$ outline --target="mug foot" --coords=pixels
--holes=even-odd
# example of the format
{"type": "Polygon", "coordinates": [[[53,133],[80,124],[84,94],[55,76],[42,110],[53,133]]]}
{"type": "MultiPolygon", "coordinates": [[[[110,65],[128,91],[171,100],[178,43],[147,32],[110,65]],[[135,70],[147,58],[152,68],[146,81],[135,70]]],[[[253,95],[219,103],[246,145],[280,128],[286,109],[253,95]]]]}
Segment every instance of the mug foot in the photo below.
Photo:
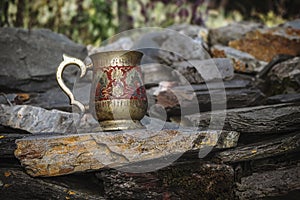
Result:
{"type": "Polygon", "coordinates": [[[103,131],[110,131],[123,130],[140,129],[146,128],[139,122],[141,121],[135,120],[106,120],[108,121],[103,121],[99,122],[100,126],[101,127],[103,131]]]}

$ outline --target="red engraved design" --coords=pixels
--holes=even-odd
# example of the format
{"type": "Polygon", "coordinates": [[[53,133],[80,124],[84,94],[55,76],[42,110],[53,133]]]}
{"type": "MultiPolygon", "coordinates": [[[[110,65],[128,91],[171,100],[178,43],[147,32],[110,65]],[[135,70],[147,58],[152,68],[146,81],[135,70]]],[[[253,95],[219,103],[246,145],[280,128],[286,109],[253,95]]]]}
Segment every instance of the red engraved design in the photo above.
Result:
{"type": "Polygon", "coordinates": [[[145,88],[143,85],[141,71],[139,67],[135,66],[108,66],[110,67],[105,67],[98,69],[97,73],[98,77],[96,88],[95,100],[97,101],[113,99],[133,99],[146,101],[147,98],[145,88]]]}

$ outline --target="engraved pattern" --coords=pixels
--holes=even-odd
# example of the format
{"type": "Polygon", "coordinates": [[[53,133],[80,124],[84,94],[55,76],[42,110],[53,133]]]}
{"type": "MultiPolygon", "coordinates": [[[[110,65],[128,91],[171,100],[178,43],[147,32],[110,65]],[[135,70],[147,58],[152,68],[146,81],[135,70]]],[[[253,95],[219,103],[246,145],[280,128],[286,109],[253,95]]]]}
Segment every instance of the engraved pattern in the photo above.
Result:
{"type": "Polygon", "coordinates": [[[141,72],[138,67],[132,66],[112,66],[108,67],[104,67],[98,70],[98,81],[96,89],[96,96],[95,100],[98,101],[112,99],[137,99],[146,100],[146,92],[143,86],[141,72]]]}

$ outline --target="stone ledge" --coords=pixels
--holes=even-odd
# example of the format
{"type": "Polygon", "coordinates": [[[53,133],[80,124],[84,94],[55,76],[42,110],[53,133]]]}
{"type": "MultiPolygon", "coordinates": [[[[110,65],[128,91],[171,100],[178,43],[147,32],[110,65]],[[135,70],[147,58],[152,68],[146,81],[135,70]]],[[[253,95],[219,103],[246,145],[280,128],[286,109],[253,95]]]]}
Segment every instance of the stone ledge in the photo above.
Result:
{"type": "Polygon", "coordinates": [[[170,161],[170,164],[178,158],[185,152],[191,150],[199,150],[199,155],[204,156],[215,148],[230,148],[236,146],[239,136],[238,132],[228,131],[197,131],[185,129],[183,130],[170,130],[153,131],[147,130],[139,130],[112,132],[104,132],[66,135],[53,135],[49,136],[45,135],[32,136],[25,138],[16,140],[17,148],[14,155],[19,159],[26,170],[31,176],[55,176],[99,169],[107,167],[121,167],[129,164],[161,158],[170,157],[175,160],[170,161]]]}

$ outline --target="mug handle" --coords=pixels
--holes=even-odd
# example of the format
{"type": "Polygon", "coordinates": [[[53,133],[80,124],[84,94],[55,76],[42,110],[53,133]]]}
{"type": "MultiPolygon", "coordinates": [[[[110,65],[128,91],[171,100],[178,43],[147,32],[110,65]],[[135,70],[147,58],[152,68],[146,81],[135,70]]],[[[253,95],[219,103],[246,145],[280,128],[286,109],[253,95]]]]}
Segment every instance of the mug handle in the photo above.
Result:
{"type": "Polygon", "coordinates": [[[64,54],[63,55],[63,60],[60,64],[57,69],[56,78],[59,85],[65,94],[69,97],[70,101],[70,104],[73,105],[77,106],[80,110],[81,114],[84,114],[86,110],[85,106],[80,102],[76,100],[73,94],[70,90],[65,84],[62,78],[62,75],[65,68],[66,67],[73,64],[80,68],[81,74],[80,73],[80,78],[84,77],[86,75],[87,69],[91,68],[93,66],[91,65],[86,66],[82,61],[76,58],[68,56],[64,54]]]}

